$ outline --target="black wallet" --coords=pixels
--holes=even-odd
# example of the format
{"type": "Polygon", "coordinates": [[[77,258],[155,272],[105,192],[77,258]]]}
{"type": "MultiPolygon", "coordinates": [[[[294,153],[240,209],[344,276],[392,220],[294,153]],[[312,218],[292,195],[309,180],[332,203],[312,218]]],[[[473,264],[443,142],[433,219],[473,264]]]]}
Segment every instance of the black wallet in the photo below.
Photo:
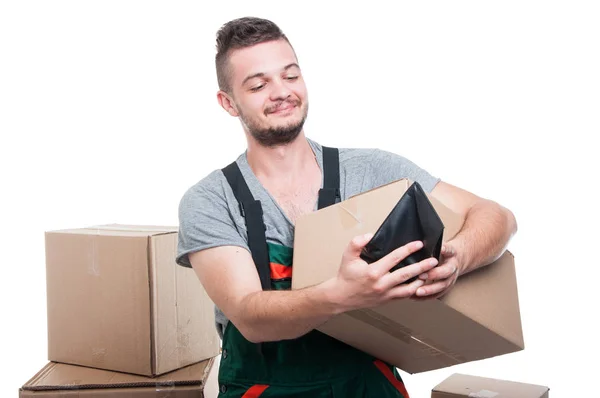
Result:
{"type": "MultiPolygon", "coordinates": [[[[444,224],[419,183],[413,182],[386,218],[372,238],[362,251],[361,258],[368,263],[375,262],[396,249],[410,242],[418,240],[423,242],[423,248],[409,256],[392,268],[390,272],[408,265],[416,263],[430,257],[440,260],[440,256],[444,229],[444,224]]],[[[409,283],[417,279],[414,277],[404,283],[409,283]]]]}

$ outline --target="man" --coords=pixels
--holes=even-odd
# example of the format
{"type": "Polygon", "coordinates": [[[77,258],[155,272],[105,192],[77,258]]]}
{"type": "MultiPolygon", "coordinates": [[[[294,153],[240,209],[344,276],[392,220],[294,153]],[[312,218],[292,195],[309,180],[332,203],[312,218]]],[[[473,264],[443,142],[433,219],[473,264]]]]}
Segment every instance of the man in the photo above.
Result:
{"type": "Polygon", "coordinates": [[[500,256],[516,229],[516,222],[511,212],[497,204],[441,181],[403,157],[376,149],[327,149],[304,136],[303,126],[308,110],[307,90],[294,50],[281,30],[272,22],[256,18],[240,18],[226,24],[218,31],[216,65],[219,86],[218,101],[223,109],[241,122],[248,144],[247,151],[226,168],[214,171],[190,188],[181,199],[178,264],[193,268],[215,305],[217,329],[224,342],[218,378],[222,397],[409,397],[394,367],[319,332],[314,329],[340,312],[379,305],[393,299],[433,299],[449,291],[459,275],[490,263],[500,256]],[[294,228],[295,221],[302,215],[368,190],[402,178],[419,182],[426,191],[466,218],[462,231],[442,249],[442,263],[431,258],[389,273],[393,266],[420,247],[418,242],[410,243],[369,266],[358,256],[372,235],[358,236],[350,242],[340,261],[340,270],[336,277],[306,289],[290,290],[294,228]],[[338,179],[339,185],[329,192],[328,174],[338,179]],[[417,275],[413,283],[402,283],[417,275]],[[265,279],[263,267],[269,267],[265,279]]]}

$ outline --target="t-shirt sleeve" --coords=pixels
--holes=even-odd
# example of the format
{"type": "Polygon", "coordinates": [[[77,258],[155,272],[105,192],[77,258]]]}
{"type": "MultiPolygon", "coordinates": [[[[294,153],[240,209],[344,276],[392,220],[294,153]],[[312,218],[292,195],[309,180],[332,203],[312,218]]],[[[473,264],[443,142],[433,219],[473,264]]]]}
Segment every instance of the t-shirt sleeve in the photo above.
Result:
{"type": "Polygon", "coordinates": [[[427,171],[405,157],[388,151],[377,149],[373,151],[370,167],[371,169],[371,177],[374,182],[373,188],[383,185],[405,178],[418,182],[423,188],[425,192],[430,193],[440,180],[440,178],[434,176],[427,171]]]}
{"type": "Polygon", "coordinates": [[[176,263],[182,266],[191,267],[188,255],[194,252],[219,246],[239,246],[248,250],[247,242],[242,236],[233,220],[225,198],[212,191],[196,186],[187,191],[182,198],[179,205],[179,227],[176,263]]]}

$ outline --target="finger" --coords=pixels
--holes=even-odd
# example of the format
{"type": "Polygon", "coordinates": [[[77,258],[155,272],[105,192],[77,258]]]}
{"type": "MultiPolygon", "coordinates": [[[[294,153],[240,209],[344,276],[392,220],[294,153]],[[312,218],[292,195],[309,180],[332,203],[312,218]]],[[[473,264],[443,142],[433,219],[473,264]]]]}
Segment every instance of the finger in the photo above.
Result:
{"type": "Polygon", "coordinates": [[[449,287],[452,282],[451,278],[446,280],[425,285],[418,288],[416,292],[416,296],[419,297],[429,296],[437,294],[445,290],[449,287]]]}
{"type": "Polygon", "coordinates": [[[430,300],[435,299],[442,296],[444,293],[444,291],[441,292],[433,295],[425,296],[416,296],[416,294],[410,297],[411,300],[418,301],[426,301],[430,300]]]}
{"type": "Polygon", "coordinates": [[[347,254],[353,257],[359,257],[361,252],[366,244],[372,239],[373,235],[372,233],[367,233],[367,234],[355,236],[350,242],[347,248],[347,254]]]}
{"type": "Polygon", "coordinates": [[[415,295],[416,292],[425,282],[419,279],[416,280],[408,284],[404,284],[398,285],[387,291],[387,298],[392,299],[407,298],[415,295]]]}
{"type": "Polygon", "coordinates": [[[455,251],[453,247],[447,244],[442,245],[441,254],[447,257],[451,256],[455,254],[455,251]]]}
{"type": "Polygon", "coordinates": [[[403,283],[412,278],[429,271],[438,264],[437,259],[433,258],[428,258],[417,263],[406,266],[398,269],[392,272],[387,272],[383,277],[384,282],[387,286],[392,287],[403,283]]]}
{"type": "Polygon", "coordinates": [[[423,247],[423,243],[420,241],[413,241],[393,251],[376,262],[372,266],[376,267],[378,273],[382,275],[387,272],[392,268],[403,260],[411,254],[418,251],[423,247]]]}
{"type": "Polygon", "coordinates": [[[444,263],[432,269],[428,272],[422,273],[418,278],[425,280],[441,280],[449,278],[455,273],[457,269],[456,265],[452,262],[447,262],[449,263],[444,263]]]}

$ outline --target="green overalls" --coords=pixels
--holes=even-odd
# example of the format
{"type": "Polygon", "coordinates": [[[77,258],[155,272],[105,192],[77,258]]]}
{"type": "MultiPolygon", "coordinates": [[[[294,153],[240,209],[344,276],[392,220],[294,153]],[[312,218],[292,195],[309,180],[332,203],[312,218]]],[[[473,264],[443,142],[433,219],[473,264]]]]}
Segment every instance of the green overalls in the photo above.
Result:
{"type": "MultiPolygon", "coordinates": [[[[363,352],[318,331],[314,330],[297,339],[254,344],[246,340],[232,322],[228,322],[223,337],[223,347],[218,377],[220,392],[219,397],[265,397],[375,397],[380,398],[393,397],[410,398],[395,368],[363,352]]],[[[248,243],[261,280],[263,290],[286,290],[291,288],[293,248],[266,242],[261,204],[253,198],[236,163],[232,162],[223,171],[240,205],[240,210],[245,219],[248,232],[248,243]]],[[[323,147],[324,188],[319,192],[319,209],[335,203],[339,195],[339,162],[337,149],[323,147]]]]}

